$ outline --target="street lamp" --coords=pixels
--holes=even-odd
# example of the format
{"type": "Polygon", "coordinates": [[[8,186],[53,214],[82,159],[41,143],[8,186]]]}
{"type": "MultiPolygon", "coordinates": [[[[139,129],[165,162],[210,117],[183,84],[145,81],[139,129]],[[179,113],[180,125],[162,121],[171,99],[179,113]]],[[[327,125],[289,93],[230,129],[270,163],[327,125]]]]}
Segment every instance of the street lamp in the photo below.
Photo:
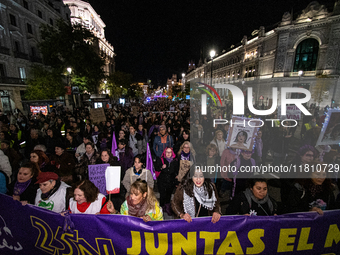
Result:
{"type": "Polygon", "coordinates": [[[212,85],[212,79],[213,65],[213,59],[216,53],[215,50],[211,50],[210,52],[210,56],[212,60],[211,65],[211,78],[210,76],[211,80],[211,87],[212,85]]]}
{"type": "Polygon", "coordinates": [[[67,74],[68,80],[68,86],[72,87],[71,88],[71,95],[72,99],[73,107],[75,107],[75,101],[73,91],[72,83],[70,77],[70,76],[72,72],[72,68],[70,67],[67,68],[68,76],[67,74]]]}

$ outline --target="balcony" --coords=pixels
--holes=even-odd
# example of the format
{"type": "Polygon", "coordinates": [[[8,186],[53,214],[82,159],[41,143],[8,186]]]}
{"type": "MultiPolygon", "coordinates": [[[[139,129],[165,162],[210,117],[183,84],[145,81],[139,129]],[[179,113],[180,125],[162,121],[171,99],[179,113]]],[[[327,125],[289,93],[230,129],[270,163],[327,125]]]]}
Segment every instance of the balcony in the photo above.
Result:
{"type": "Polygon", "coordinates": [[[29,57],[31,62],[38,63],[42,63],[42,58],[40,58],[36,56],[31,56],[29,57]]]}
{"type": "Polygon", "coordinates": [[[5,47],[0,46],[0,54],[3,54],[10,55],[10,49],[5,47]]]}
{"type": "Polygon", "coordinates": [[[26,80],[24,79],[12,77],[1,77],[0,75],[0,84],[15,84],[26,85],[26,80]]]}
{"type": "Polygon", "coordinates": [[[29,60],[29,58],[28,54],[26,54],[22,52],[14,51],[14,56],[15,58],[19,58],[29,60]]]}

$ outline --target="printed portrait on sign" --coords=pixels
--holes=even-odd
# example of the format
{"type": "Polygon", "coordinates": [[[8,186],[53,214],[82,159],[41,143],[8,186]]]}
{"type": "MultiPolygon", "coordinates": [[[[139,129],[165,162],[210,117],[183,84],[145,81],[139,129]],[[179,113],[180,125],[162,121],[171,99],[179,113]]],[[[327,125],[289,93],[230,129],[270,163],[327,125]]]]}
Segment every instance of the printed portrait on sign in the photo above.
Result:
{"type": "Polygon", "coordinates": [[[232,120],[232,125],[230,125],[228,137],[227,142],[227,146],[230,147],[237,149],[247,150],[251,151],[253,148],[254,142],[254,138],[257,130],[261,123],[259,120],[254,119],[237,117],[233,117],[232,120]]]}
{"type": "Polygon", "coordinates": [[[328,116],[325,119],[324,125],[321,132],[318,140],[317,145],[324,145],[339,144],[340,142],[340,110],[338,109],[329,109],[327,113],[328,116]]]}

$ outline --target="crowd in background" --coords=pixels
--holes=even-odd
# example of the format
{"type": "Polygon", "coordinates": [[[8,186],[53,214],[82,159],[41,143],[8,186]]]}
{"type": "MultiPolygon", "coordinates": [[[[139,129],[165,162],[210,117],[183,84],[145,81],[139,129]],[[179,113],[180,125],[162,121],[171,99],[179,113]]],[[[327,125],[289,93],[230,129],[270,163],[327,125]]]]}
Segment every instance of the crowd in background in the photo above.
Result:
{"type": "MultiPolygon", "coordinates": [[[[225,146],[229,130],[229,125],[210,125],[213,119],[220,118],[231,119],[232,108],[230,105],[219,109],[209,109],[208,115],[201,115],[199,107],[192,105],[191,109],[188,101],[170,101],[162,100],[143,104],[117,105],[110,109],[105,109],[106,120],[98,123],[92,122],[89,108],[77,108],[73,111],[57,107],[46,115],[41,114],[25,116],[20,110],[15,115],[7,116],[0,112],[0,193],[5,193],[24,204],[31,204],[60,213],[67,209],[72,213],[118,213],[139,217],[146,221],[163,219],[163,212],[189,222],[195,217],[212,216],[212,222],[217,222],[221,215],[243,214],[248,215],[273,215],[293,212],[316,211],[321,215],[323,210],[340,208],[334,193],[338,185],[337,176],[324,172],[315,172],[305,179],[268,178],[238,174],[207,172],[203,169],[208,166],[235,166],[238,170],[242,166],[253,166],[261,164],[283,165],[292,164],[296,166],[316,165],[322,162],[329,164],[338,164],[339,146],[315,147],[325,117],[318,114],[302,124],[300,139],[296,139],[296,127],[284,127],[275,122],[273,126],[267,123],[258,130],[253,150],[237,149],[225,146]],[[108,200],[89,179],[88,165],[105,164],[121,167],[121,184],[120,193],[108,200]],[[268,192],[269,185],[280,188],[280,199],[276,202],[268,192]],[[146,169],[146,151],[150,148],[154,169],[146,169]],[[116,150],[111,152],[113,136],[116,141],[116,150]],[[222,210],[221,201],[227,203],[226,209],[222,210]],[[159,199],[156,198],[155,192],[159,192],[159,199]]],[[[241,146],[246,139],[247,133],[238,132],[235,141],[241,146]]],[[[245,116],[255,118],[248,112],[245,116]]],[[[278,118],[275,114],[271,118],[278,118]]]]}

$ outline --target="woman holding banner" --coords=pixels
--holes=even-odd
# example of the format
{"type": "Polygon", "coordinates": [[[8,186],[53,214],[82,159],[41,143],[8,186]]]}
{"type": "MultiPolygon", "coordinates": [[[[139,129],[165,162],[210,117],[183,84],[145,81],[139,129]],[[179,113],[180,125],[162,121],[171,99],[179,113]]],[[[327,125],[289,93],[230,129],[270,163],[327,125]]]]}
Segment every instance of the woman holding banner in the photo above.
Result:
{"type": "Polygon", "coordinates": [[[99,193],[99,189],[89,180],[83,180],[75,183],[73,187],[73,191],[74,197],[69,200],[69,209],[71,213],[95,214],[108,214],[110,213],[105,205],[106,201],[106,197],[103,194],[99,193]]]}
{"type": "Polygon", "coordinates": [[[290,192],[288,198],[288,203],[287,207],[289,212],[300,212],[315,211],[322,216],[324,210],[328,210],[337,209],[336,207],[338,207],[335,202],[335,197],[333,192],[334,188],[331,179],[327,178],[328,170],[334,171],[332,169],[326,168],[322,162],[315,161],[307,165],[303,166],[304,169],[309,169],[310,174],[310,178],[306,179],[298,179],[295,183],[293,188],[290,192]]]}
{"type": "Polygon", "coordinates": [[[205,178],[202,171],[198,168],[191,179],[185,180],[182,184],[178,186],[173,199],[171,203],[173,212],[180,218],[186,220],[187,222],[191,222],[193,218],[197,217],[212,216],[211,222],[215,223],[218,222],[221,216],[221,209],[215,185],[211,182],[209,178],[205,178]]]}
{"type": "Polygon", "coordinates": [[[258,178],[260,179],[250,179],[249,183],[249,187],[243,192],[239,194],[233,199],[231,203],[228,207],[226,213],[228,215],[234,215],[236,214],[252,216],[269,216],[276,215],[277,211],[277,205],[274,199],[270,198],[268,194],[268,189],[267,180],[258,178]]]}
{"type": "MultiPolygon", "coordinates": [[[[163,213],[155,196],[152,189],[147,185],[146,181],[142,180],[136,180],[131,186],[130,190],[129,195],[122,205],[120,210],[120,214],[132,216],[142,218],[146,222],[150,221],[163,220],[163,213]]],[[[107,202],[107,209],[111,214],[117,213],[111,201],[107,202]]]]}
{"type": "Polygon", "coordinates": [[[8,187],[8,195],[12,196],[14,200],[20,201],[23,205],[28,203],[30,204],[34,204],[34,199],[35,201],[36,194],[38,187],[38,185],[34,183],[36,181],[36,177],[38,176],[39,171],[35,163],[27,162],[20,168],[18,173],[17,176],[17,181],[11,183],[8,187]]]}

